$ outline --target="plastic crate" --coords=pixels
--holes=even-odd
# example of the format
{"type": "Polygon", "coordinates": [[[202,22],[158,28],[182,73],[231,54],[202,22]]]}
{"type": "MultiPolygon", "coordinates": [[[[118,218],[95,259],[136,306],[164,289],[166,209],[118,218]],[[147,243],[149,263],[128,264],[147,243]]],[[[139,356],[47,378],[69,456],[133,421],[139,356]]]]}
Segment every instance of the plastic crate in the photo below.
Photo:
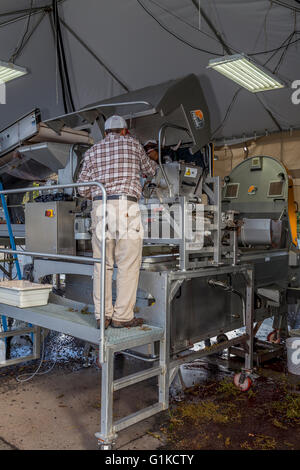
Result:
{"type": "Polygon", "coordinates": [[[16,280],[14,281],[4,281],[0,282],[0,303],[8,305],[15,306],[21,308],[26,308],[30,307],[48,305],[49,295],[52,290],[52,285],[47,284],[47,285],[38,284],[23,280],[16,280]]]}

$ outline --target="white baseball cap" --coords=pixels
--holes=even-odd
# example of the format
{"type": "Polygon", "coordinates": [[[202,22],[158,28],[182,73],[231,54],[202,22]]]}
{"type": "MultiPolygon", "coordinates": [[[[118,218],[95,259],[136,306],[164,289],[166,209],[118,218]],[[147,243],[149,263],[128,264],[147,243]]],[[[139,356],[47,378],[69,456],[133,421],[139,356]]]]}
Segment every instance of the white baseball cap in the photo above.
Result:
{"type": "Polygon", "coordinates": [[[105,123],[105,130],[118,129],[127,129],[128,127],[126,121],[123,117],[116,115],[114,115],[107,119],[105,123]]]}
{"type": "Polygon", "coordinates": [[[147,140],[143,145],[144,147],[151,144],[152,145],[157,145],[157,141],[155,140],[147,140]]]}

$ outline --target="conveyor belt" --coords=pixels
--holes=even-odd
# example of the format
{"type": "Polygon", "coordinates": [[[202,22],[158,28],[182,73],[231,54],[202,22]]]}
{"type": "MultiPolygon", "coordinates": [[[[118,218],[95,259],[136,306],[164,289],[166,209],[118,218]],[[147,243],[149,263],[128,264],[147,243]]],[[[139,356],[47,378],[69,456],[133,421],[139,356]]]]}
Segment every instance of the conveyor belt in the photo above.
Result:
{"type": "MultiPolygon", "coordinates": [[[[84,314],[76,311],[70,311],[70,308],[63,306],[49,303],[48,305],[40,307],[34,307],[22,309],[4,304],[0,304],[0,315],[5,315],[21,321],[66,334],[96,344],[100,342],[100,332],[96,328],[96,322],[93,313],[84,314]]],[[[107,346],[112,346],[114,349],[132,347],[133,344],[145,344],[161,339],[164,331],[160,328],[147,325],[143,325],[143,327],[114,329],[110,327],[106,330],[107,346]]]]}

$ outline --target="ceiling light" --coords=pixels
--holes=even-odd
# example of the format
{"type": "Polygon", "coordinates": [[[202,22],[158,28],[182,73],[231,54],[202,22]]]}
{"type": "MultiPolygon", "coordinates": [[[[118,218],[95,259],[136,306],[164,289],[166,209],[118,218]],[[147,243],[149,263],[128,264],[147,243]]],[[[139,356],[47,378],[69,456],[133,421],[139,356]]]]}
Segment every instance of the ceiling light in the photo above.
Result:
{"type": "Polygon", "coordinates": [[[15,64],[6,62],[0,61],[0,83],[8,82],[17,78],[25,75],[28,74],[28,70],[22,67],[16,66],[15,64]]]}
{"type": "Polygon", "coordinates": [[[207,68],[212,68],[219,72],[253,93],[282,88],[285,86],[283,82],[279,81],[278,78],[262,68],[262,67],[255,64],[244,54],[237,54],[235,55],[230,55],[215,59],[210,60],[207,68]]]}

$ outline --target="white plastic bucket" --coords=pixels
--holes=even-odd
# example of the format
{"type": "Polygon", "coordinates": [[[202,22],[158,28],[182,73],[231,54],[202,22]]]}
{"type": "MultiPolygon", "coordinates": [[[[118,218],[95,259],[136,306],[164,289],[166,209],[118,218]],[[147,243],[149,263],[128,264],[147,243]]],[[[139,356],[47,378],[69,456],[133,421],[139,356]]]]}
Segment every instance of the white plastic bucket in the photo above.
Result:
{"type": "Polygon", "coordinates": [[[287,358],[287,363],[288,371],[293,374],[298,375],[300,376],[300,336],[295,336],[291,337],[286,340],[287,358]]]}

